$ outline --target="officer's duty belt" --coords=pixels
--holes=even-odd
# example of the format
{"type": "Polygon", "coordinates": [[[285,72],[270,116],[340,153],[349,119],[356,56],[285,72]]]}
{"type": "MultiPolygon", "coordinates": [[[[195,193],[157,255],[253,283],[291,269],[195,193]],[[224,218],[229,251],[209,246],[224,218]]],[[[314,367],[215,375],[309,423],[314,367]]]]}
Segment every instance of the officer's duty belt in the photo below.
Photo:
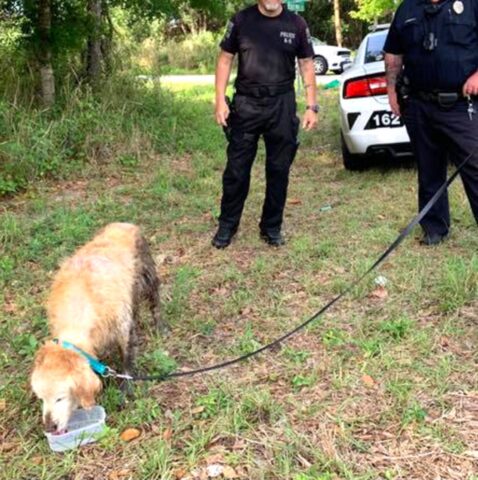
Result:
{"type": "Polygon", "coordinates": [[[240,85],[236,85],[235,90],[237,94],[247,96],[258,98],[271,97],[287,93],[293,90],[293,84],[287,84],[289,85],[268,86],[248,87],[244,87],[240,85]]]}
{"type": "Polygon", "coordinates": [[[412,94],[425,101],[433,102],[438,104],[443,107],[453,107],[457,101],[462,100],[465,98],[462,93],[457,91],[451,92],[435,92],[417,91],[413,91],[412,94]]]}

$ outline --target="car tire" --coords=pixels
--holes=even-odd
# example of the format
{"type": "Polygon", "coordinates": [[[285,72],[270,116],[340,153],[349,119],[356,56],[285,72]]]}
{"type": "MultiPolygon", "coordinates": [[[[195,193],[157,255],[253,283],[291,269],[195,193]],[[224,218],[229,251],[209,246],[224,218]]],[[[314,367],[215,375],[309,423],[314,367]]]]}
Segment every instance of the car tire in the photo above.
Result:
{"type": "Polygon", "coordinates": [[[359,171],[365,169],[367,165],[366,159],[366,155],[354,154],[350,153],[345,142],[342,131],[340,135],[341,139],[341,146],[343,162],[345,169],[353,171],[359,171]]]}
{"type": "Polygon", "coordinates": [[[315,74],[318,75],[324,75],[327,73],[328,69],[328,65],[327,61],[323,56],[319,55],[314,57],[314,62],[315,74]]]}

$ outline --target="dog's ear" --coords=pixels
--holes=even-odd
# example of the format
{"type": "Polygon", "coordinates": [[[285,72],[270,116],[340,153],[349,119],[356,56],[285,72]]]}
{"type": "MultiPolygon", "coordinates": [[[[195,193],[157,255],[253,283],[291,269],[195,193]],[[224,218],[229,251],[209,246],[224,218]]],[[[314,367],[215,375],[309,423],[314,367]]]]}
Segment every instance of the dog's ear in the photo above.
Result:
{"type": "Polygon", "coordinates": [[[41,346],[37,351],[34,358],[33,364],[33,368],[30,374],[30,385],[33,390],[33,380],[35,375],[44,367],[44,363],[48,353],[50,351],[48,343],[41,346]]]}
{"type": "Polygon", "coordinates": [[[88,368],[88,370],[83,370],[79,375],[75,375],[74,378],[73,394],[82,408],[87,409],[92,408],[95,404],[95,397],[102,389],[102,383],[96,374],[88,368]]]}
{"type": "Polygon", "coordinates": [[[52,349],[51,348],[52,343],[50,342],[46,342],[48,343],[43,344],[37,351],[34,358],[34,369],[38,368],[42,365],[44,361],[46,356],[50,353],[52,349]]]}

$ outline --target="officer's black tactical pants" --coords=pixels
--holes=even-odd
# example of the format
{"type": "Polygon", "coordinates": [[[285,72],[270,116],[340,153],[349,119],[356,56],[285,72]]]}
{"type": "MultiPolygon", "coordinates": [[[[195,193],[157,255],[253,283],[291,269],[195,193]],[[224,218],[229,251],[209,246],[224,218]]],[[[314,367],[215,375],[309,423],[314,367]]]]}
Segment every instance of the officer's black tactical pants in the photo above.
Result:
{"type": "MultiPolygon", "coordinates": [[[[463,99],[459,100],[451,109],[444,109],[434,102],[412,97],[402,113],[418,164],[419,196],[419,209],[422,209],[446,179],[448,160],[452,160],[458,166],[471,152],[475,153],[462,170],[461,176],[470,205],[476,221],[478,222],[478,113],[474,113],[471,122],[467,112],[467,102],[463,99]]],[[[450,217],[448,196],[446,191],[420,223],[427,233],[447,234],[450,226],[450,217]]],[[[478,97],[474,97],[474,108],[478,111],[478,97]]]]}
{"type": "Polygon", "coordinates": [[[235,229],[239,224],[245,201],[249,190],[251,169],[257,152],[259,137],[263,136],[266,149],[266,190],[260,226],[261,231],[274,232],[281,228],[287,193],[289,172],[298,147],[297,137],[299,125],[299,120],[296,115],[296,104],[294,91],[272,97],[258,98],[236,94],[233,100],[226,133],[228,138],[227,163],[223,176],[223,194],[221,205],[220,224],[235,229]]]}

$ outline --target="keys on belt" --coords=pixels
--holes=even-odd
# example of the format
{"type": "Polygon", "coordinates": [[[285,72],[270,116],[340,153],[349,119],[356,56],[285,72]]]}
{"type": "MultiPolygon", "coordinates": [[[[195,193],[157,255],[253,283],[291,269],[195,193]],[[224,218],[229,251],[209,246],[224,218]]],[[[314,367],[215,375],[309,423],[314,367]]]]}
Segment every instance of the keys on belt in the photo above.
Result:
{"type": "Polygon", "coordinates": [[[473,101],[470,95],[467,95],[467,99],[468,105],[467,111],[470,122],[471,121],[473,120],[473,116],[476,112],[475,108],[474,107],[473,101]]]}
{"type": "Polygon", "coordinates": [[[466,100],[468,105],[467,108],[467,113],[470,121],[474,120],[473,119],[473,115],[477,113],[477,112],[474,106],[474,101],[478,97],[468,95],[464,97],[462,94],[455,92],[431,92],[417,91],[412,93],[414,94],[423,100],[438,103],[441,107],[446,108],[452,108],[456,104],[458,100],[466,100]]]}

